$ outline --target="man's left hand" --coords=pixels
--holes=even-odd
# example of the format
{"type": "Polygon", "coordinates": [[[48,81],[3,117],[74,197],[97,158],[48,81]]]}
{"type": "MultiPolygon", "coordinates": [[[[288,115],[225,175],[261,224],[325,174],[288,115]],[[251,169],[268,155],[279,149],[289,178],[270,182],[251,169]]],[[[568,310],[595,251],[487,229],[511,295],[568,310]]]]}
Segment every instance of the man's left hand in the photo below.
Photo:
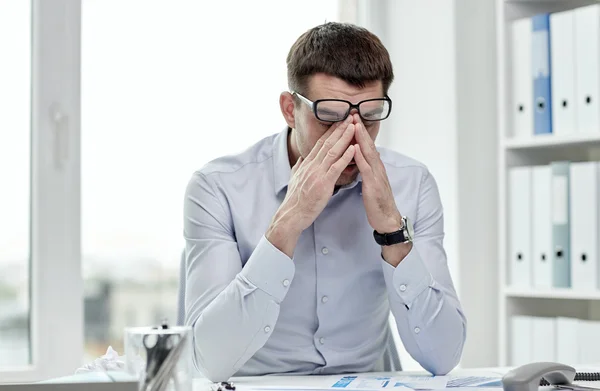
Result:
{"type": "Polygon", "coordinates": [[[355,137],[358,143],[355,147],[355,161],[362,176],[362,193],[368,220],[373,229],[380,233],[387,233],[394,232],[400,229],[401,223],[401,216],[397,208],[387,174],[383,163],[373,141],[366,130],[362,122],[360,120],[356,122],[355,137]]]}
{"type": "MultiPolygon", "coordinates": [[[[372,228],[380,233],[391,233],[399,230],[402,224],[401,215],[397,208],[387,174],[383,163],[373,141],[360,120],[355,119],[355,137],[358,143],[355,147],[355,161],[362,176],[362,193],[368,221],[372,228]]],[[[386,262],[395,267],[408,255],[412,248],[412,243],[408,242],[389,246],[383,246],[382,255],[386,262]]]]}

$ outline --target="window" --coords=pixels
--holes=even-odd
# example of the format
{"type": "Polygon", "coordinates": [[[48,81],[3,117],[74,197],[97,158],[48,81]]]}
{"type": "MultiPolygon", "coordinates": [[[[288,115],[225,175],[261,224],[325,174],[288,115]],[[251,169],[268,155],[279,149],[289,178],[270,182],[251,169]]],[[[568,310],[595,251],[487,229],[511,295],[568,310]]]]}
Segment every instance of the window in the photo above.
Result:
{"type": "Polygon", "coordinates": [[[178,276],[183,243],[182,231],[183,195],[192,173],[214,157],[241,151],[260,139],[283,129],[285,124],[278,105],[279,93],[287,89],[286,58],[289,48],[300,34],[317,24],[338,19],[338,2],[317,0],[239,2],[182,0],[145,1],[121,0],[84,1],[82,11],[82,247],[85,284],[85,303],[86,361],[102,355],[110,344],[122,355],[124,326],[147,326],[166,317],[171,324],[176,321],[178,276]],[[110,330],[107,336],[93,330],[110,330]],[[126,324],[133,319],[139,324],[126,324]]]}
{"type": "Polygon", "coordinates": [[[79,41],[80,3],[70,0],[34,1],[7,0],[0,2],[0,49],[3,53],[0,70],[0,173],[2,180],[0,211],[0,321],[0,377],[3,382],[33,381],[70,373],[82,363],[83,342],[82,283],[80,268],[80,226],[79,93],[79,41]],[[60,360],[55,359],[60,350],[60,360]]]}
{"type": "Polygon", "coordinates": [[[0,114],[0,176],[1,180],[0,203],[0,368],[29,365],[30,361],[29,317],[30,307],[29,283],[30,231],[30,120],[31,26],[31,4],[26,0],[0,1],[0,53],[3,53],[0,68],[0,114]]]}

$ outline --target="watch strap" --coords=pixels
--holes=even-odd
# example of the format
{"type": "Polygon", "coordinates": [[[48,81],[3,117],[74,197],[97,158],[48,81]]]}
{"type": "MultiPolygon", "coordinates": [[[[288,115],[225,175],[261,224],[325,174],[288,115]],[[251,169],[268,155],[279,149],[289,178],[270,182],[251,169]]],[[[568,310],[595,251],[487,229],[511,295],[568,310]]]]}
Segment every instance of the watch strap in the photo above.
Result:
{"type": "Polygon", "coordinates": [[[406,242],[407,240],[404,234],[404,228],[394,232],[388,233],[380,233],[374,230],[373,233],[375,241],[380,245],[387,246],[406,242]]]}

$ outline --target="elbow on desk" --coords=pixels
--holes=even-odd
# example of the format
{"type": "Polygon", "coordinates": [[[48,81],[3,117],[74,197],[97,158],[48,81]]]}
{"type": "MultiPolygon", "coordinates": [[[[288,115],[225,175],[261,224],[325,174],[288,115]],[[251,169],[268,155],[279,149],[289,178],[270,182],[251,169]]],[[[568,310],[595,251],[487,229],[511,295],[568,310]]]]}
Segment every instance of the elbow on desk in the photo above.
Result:
{"type": "Polygon", "coordinates": [[[454,369],[458,365],[459,359],[442,359],[438,358],[435,362],[428,365],[424,366],[426,370],[435,376],[442,376],[446,375],[454,369]]]}
{"type": "Polygon", "coordinates": [[[436,376],[442,376],[447,374],[453,370],[459,364],[462,354],[465,341],[465,338],[459,341],[455,349],[438,352],[432,352],[432,357],[425,363],[423,363],[423,368],[429,372],[436,376]]]}
{"type": "Polygon", "coordinates": [[[202,376],[206,378],[212,382],[217,382],[228,381],[236,372],[232,365],[228,365],[223,362],[223,360],[216,358],[212,360],[205,361],[200,359],[197,349],[195,349],[193,362],[197,370],[202,376]]]}

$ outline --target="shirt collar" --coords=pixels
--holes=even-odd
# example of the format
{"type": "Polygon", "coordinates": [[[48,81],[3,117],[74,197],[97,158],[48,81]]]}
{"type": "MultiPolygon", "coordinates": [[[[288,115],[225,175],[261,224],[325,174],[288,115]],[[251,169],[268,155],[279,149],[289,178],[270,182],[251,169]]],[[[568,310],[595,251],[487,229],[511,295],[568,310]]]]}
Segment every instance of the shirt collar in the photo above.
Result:
{"type": "MultiPolygon", "coordinates": [[[[288,136],[291,131],[291,128],[287,127],[276,136],[273,145],[273,160],[274,180],[275,194],[277,195],[288,186],[291,175],[291,170],[289,158],[288,143],[288,136]]],[[[362,178],[360,172],[357,177],[353,182],[338,189],[338,190],[348,190],[357,187],[360,183],[359,189],[362,190],[362,178]]]]}
{"type": "Polygon", "coordinates": [[[275,194],[278,195],[283,189],[287,187],[291,174],[291,170],[288,151],[288,135],[291,130],[288,126],[284,130],[277,135],[273,144],[273,162],[274,178],[275,194]]]}

